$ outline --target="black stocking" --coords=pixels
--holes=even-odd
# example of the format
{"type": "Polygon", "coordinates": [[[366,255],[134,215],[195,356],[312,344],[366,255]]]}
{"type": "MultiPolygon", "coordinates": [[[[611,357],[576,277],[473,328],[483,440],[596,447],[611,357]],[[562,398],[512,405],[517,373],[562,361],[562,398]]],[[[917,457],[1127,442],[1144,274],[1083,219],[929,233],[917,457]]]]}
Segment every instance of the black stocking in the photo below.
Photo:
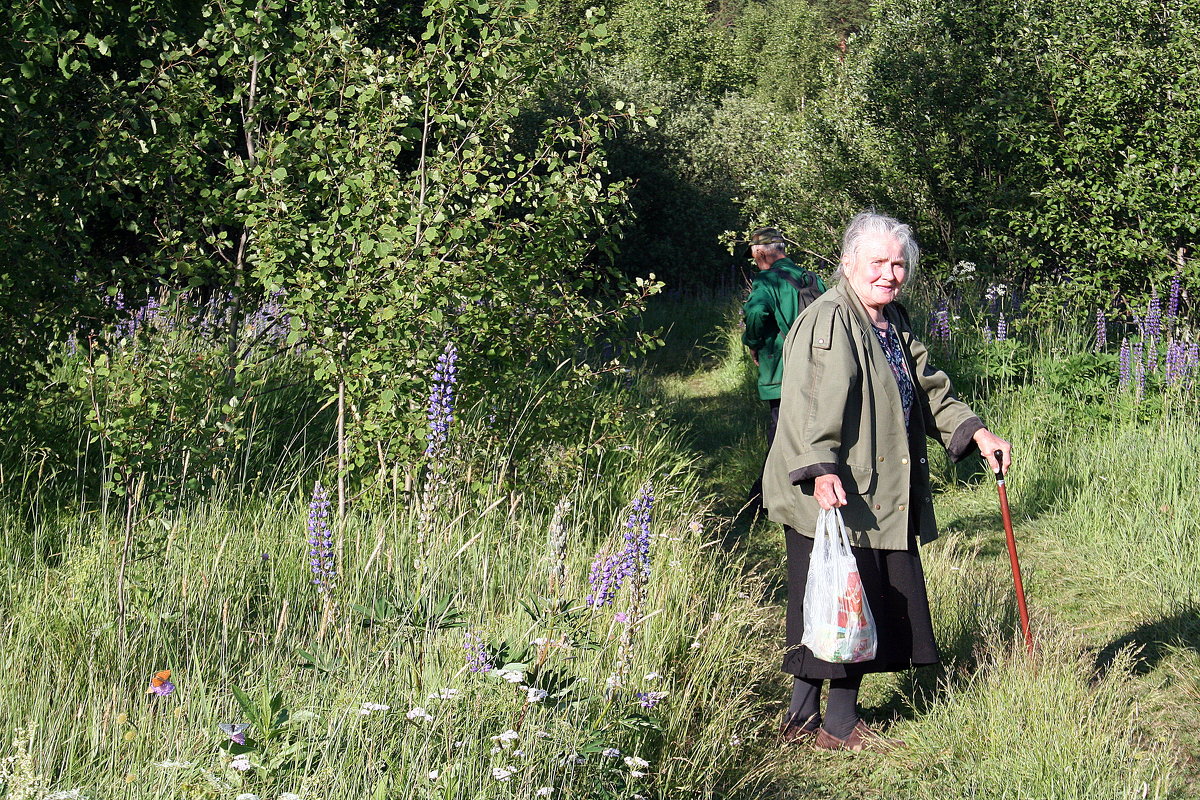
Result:
{"type": "Polygon", "coordinates": [[[848,738],[859,720],[856,707],[859,690],[862,680],[861,676],[830,680],[830,686],[823,726],[829,734],[840,739],[848,738]]]}
{"type": "Polygon", "coordinates": [[[785,720],[785,724],[795,724],[813,730],[820,726],[821,720],[819,710],[819,702],[823,680],[795,677],[792,698],[785,720]]]}

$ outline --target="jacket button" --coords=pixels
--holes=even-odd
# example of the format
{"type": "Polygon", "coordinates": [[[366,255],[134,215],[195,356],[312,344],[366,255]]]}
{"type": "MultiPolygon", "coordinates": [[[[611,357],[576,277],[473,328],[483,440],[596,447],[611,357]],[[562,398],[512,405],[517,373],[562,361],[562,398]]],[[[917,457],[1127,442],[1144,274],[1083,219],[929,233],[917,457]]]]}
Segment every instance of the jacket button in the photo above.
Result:
{"type": "Polygon", "coordinates": [[[885,457],[883,456],[879,456],[878,459],[879,462],[883,462],[885,461],[885,457]]]}
{"type": "Polygon", "coordinates": [[[823,344],[825,340],[822,338],[818,338],[817,343],[819,344],[823,344]]]}
{"type": "Polygon", "coordinates": [[[920,458],[919,460],[922,464],[926,463],[926,459],[924,458],[920,458]]]}
{"type": "Polygon", "coordinates": [[[909,463],[909,459],[907,458],[903,458],[902,457],[901,462],[903,465],[907,465],[909,463]]]}
{"type": "Polygon", "coordinates": [[[877,504],[875,504],[874,507],[875,510],[879,510],[881,509],[881,505],[877,504]]]}
{"type": "Polygon", "coordinates": [[[904,511],[906,508],[907,507],[903,504],[901,504],[898,506],[898,510],[900,511],[904,511]]]}

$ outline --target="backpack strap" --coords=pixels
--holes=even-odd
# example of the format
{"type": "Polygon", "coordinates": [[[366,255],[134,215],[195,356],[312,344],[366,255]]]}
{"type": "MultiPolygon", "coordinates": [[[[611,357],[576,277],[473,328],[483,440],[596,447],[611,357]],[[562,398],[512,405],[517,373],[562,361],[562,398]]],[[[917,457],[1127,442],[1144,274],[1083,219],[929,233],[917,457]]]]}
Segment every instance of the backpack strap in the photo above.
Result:
{"type": "Polygon", "coordinates": [[[815,276],[811,272],[805,271],[805,284],[801,282],[789,273],[781,269],[780,276],[796,289],[798,300],[798,311],[802,311],[814,300],[821,295],[821,291],[815,276]]]}

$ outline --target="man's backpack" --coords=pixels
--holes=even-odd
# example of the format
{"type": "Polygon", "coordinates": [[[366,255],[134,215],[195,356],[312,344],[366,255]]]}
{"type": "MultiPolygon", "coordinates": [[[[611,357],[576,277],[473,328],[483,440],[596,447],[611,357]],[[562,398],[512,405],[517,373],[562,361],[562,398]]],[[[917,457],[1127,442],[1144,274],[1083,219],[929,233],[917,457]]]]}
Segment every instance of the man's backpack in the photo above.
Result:
{"type": "Polygon", "coordinates": [[[797,290],[797,313],[801,312],[822,293],[815,275],[805,270],[806,283],[802,283],[789,273],[780,269],[780,276],[797,290]]]}

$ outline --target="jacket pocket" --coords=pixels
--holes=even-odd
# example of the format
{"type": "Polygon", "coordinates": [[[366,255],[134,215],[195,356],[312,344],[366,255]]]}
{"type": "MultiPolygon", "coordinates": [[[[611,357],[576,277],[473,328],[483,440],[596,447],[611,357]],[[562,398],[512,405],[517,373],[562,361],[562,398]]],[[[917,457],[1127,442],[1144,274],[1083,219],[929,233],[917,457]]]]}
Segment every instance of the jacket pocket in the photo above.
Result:
{"type": "Polygon", "coordinates": [[[848,464],[838,466],[838,474],[842,481],[844,490],[848,493],[857,495],[870,494],[874,492],[877,473],[873,467],[848,464]]]}

